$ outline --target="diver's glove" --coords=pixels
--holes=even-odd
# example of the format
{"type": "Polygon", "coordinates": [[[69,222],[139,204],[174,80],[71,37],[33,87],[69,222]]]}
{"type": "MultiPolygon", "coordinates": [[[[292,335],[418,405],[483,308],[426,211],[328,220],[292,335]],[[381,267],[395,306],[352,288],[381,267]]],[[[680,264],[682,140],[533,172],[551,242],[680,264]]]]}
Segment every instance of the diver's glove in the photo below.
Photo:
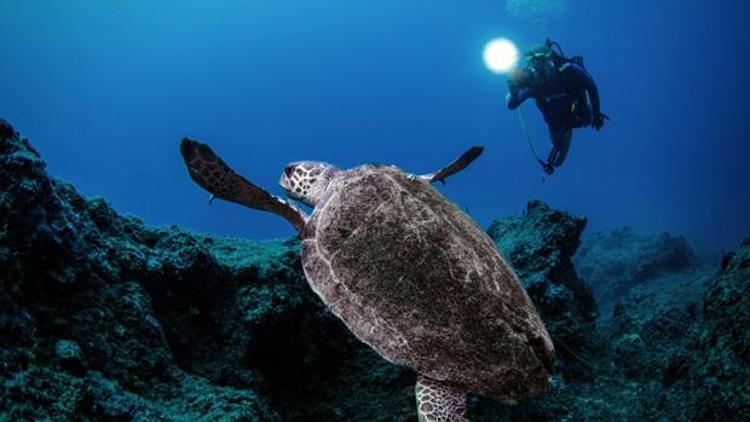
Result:
{"type": "Polygon", "coordinates": [[[596,113],[593,118],[592,127],[598,131],[599,130],[604,126],[605,122],[605,121],[609,120],[609,117],[602,113],[596,113]]]}
{"type": "Polygon", "coordinates": [[[538,161],[542,167],[544,172],[548,175],[552,175],[554,172],[554,167],[551,163],[543,161],[544,160],[539,159],[538,161]]]}

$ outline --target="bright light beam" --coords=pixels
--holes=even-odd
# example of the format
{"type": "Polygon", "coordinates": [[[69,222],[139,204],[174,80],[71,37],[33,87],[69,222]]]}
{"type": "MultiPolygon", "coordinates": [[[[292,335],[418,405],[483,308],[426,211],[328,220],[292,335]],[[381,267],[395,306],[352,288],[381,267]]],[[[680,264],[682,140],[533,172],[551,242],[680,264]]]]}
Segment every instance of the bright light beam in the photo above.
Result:
{"type": "Polygon", "coordinates": [[[496,38],[487,43],[484,49],[483,56],[485,64],[490,71],[498,74],[505,73],[513,69],[519,60],[519,53],[513,42],[505,38],[496,38]]]}

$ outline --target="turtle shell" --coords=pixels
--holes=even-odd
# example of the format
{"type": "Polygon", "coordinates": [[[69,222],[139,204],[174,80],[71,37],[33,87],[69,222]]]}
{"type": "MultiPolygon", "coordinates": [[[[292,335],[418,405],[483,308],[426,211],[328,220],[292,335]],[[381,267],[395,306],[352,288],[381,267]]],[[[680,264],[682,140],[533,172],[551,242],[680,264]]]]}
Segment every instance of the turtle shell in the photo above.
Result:
{"type": "Polygon", "coordinates": [[[305,274],[312,288],[357,337],[392,362],[410,367],[428,377],[453,384],[468,391],[506,400],[531,396],[546,390],[550,380],[554,353],[551,340],[530,299],[511,268],[500,255],[491,239],[463,212],[431,186],[393,167],[366,165],[340,173],[334,179],[303,230],[302,261],[305,274]]]}

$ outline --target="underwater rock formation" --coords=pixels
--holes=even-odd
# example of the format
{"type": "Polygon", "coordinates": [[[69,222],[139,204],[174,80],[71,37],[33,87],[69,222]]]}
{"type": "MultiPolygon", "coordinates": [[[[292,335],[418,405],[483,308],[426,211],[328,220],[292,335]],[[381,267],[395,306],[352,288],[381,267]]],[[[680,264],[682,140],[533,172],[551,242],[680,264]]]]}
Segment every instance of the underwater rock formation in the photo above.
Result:
{"type": "MultiPolygon", "coordinates": [[[[692,280],[710,276],[684,237],[663,233],[658,235],[646,236],[640,235],[627,227],[606,232],[595,233],[588,237],[575,257],[575,265],[579,273],[591,286],[596,300],[600,307],[607,310],[602,316],[610,317],[611,309],[617,300],[634,290],[648,290],[666,285],[676,285],[671,279],[692,280]]],[[[703,286],[697,286],[692,292],[698,291],[698,296],[703,290],[703,286]]],[[[681,291],[687,287],[682,283],[681,291]]]]}
{"type": "Polygon", "coordinates": [[[699,309],[702,313],[702,320],[695,324],[683,347],[672,348],[665,356],[666,365],[660,372],[664,384],[669,386],[654,398],[654,409],[664,409],[676,419],[713,420],[750,420],[750,325],[750,238],[746,238],[738,250],[727,255],[723,260],[720,271],[716,274],[707,291],[699,309]]]}
{"type": "MultiPolygon", "coordinates": [[[[333,317],[306,284],[300,267],[298,239],[262,242],[197,234],[176,227],[150,228],[134,217],[120,216],[102,199],[84,199],[71,185],[49,177],[39,154],[4,121],[0,123],[0,419],[246,420],[277,421],[328,420],[415,421],[414,372],[386,362],[354,338],[337,318],[333,317]]],[[[600,327],[594,296],[572,261],[586,221],[532,200],[523,216],[507,217],[492,224],[488,232],[518,272],[557,343],[558,363],[552,390],[544,396],[512,405],[471,397],[471,420],[567,420],[658,419],[697,420],[748,417],[750,290],[750,239],[725,259],[721,271],[708,277],[706,294],[675,302],[655,300],[655,291],[631,291],[616,300],[617,317],[605,328],[600,327]]],[[[591,262],[606,262],[605,250],[583,245],[591,262]]],[[[679,276],[663,279],[677,289],[679,276]]]]}
{"type": "Polygon", "coordinates": [[[0,261],[2,289],[0,304],[0,419],[24,420],[42,418],[67,419],[75,415],[96,418],[189,418],[226,416],[249,419],[265,419],[277,416],[267,403],[249,389],[234,389],[210,382],[189,368],[180,368],[180,358],[202,352],[208,339],[200,335],[221,314],[219,298],[230,298],[239,287],[230,279],[220,279],[223,269],[209,252],[210,240],[175,230],[146,229],[136,218],[119,216],[101,199],[85,200],[70,185],[47,177],[44,162],[26,140],[21,140],[8,124],[0,120],[0,261]],[[176,330],[186,322],[192,323],[190,344],[182,344],[176,330]]]}

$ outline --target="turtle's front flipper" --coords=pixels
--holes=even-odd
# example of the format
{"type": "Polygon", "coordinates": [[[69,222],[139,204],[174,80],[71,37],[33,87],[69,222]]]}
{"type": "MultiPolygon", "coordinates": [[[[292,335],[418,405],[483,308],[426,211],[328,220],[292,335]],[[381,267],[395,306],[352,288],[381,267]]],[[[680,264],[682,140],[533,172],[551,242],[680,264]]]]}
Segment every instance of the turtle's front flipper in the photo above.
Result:
{"type": "Polygon", "coordinates": [[[467,422],[467,418],[466,395],[464,391],[438,381],[419,375],[416,384],[416,393],[417,407],[419,422],[467,422]]]}
{"type": "Polygon", "coordinates": [[[481,146],[474,146],[465,152],[453,162],[439,170],[435,173],[419,176],[420,179],[431,183],[439,181],[444,184],[446,178],[464,169],[483,153],[484,148],[481,146]]]}
{"type": "Polygon", "coordinates": [[[214,153],[208,145],[186,138],[181,143],[180,150],[189,172],[191,178],[199,185],[211,193],[215,197],[256,209],[272,212],[285,218],[300,232],[304,226],[307,218],[304,212],[252,183],[232,170],[223,160],[214,153]]]}

